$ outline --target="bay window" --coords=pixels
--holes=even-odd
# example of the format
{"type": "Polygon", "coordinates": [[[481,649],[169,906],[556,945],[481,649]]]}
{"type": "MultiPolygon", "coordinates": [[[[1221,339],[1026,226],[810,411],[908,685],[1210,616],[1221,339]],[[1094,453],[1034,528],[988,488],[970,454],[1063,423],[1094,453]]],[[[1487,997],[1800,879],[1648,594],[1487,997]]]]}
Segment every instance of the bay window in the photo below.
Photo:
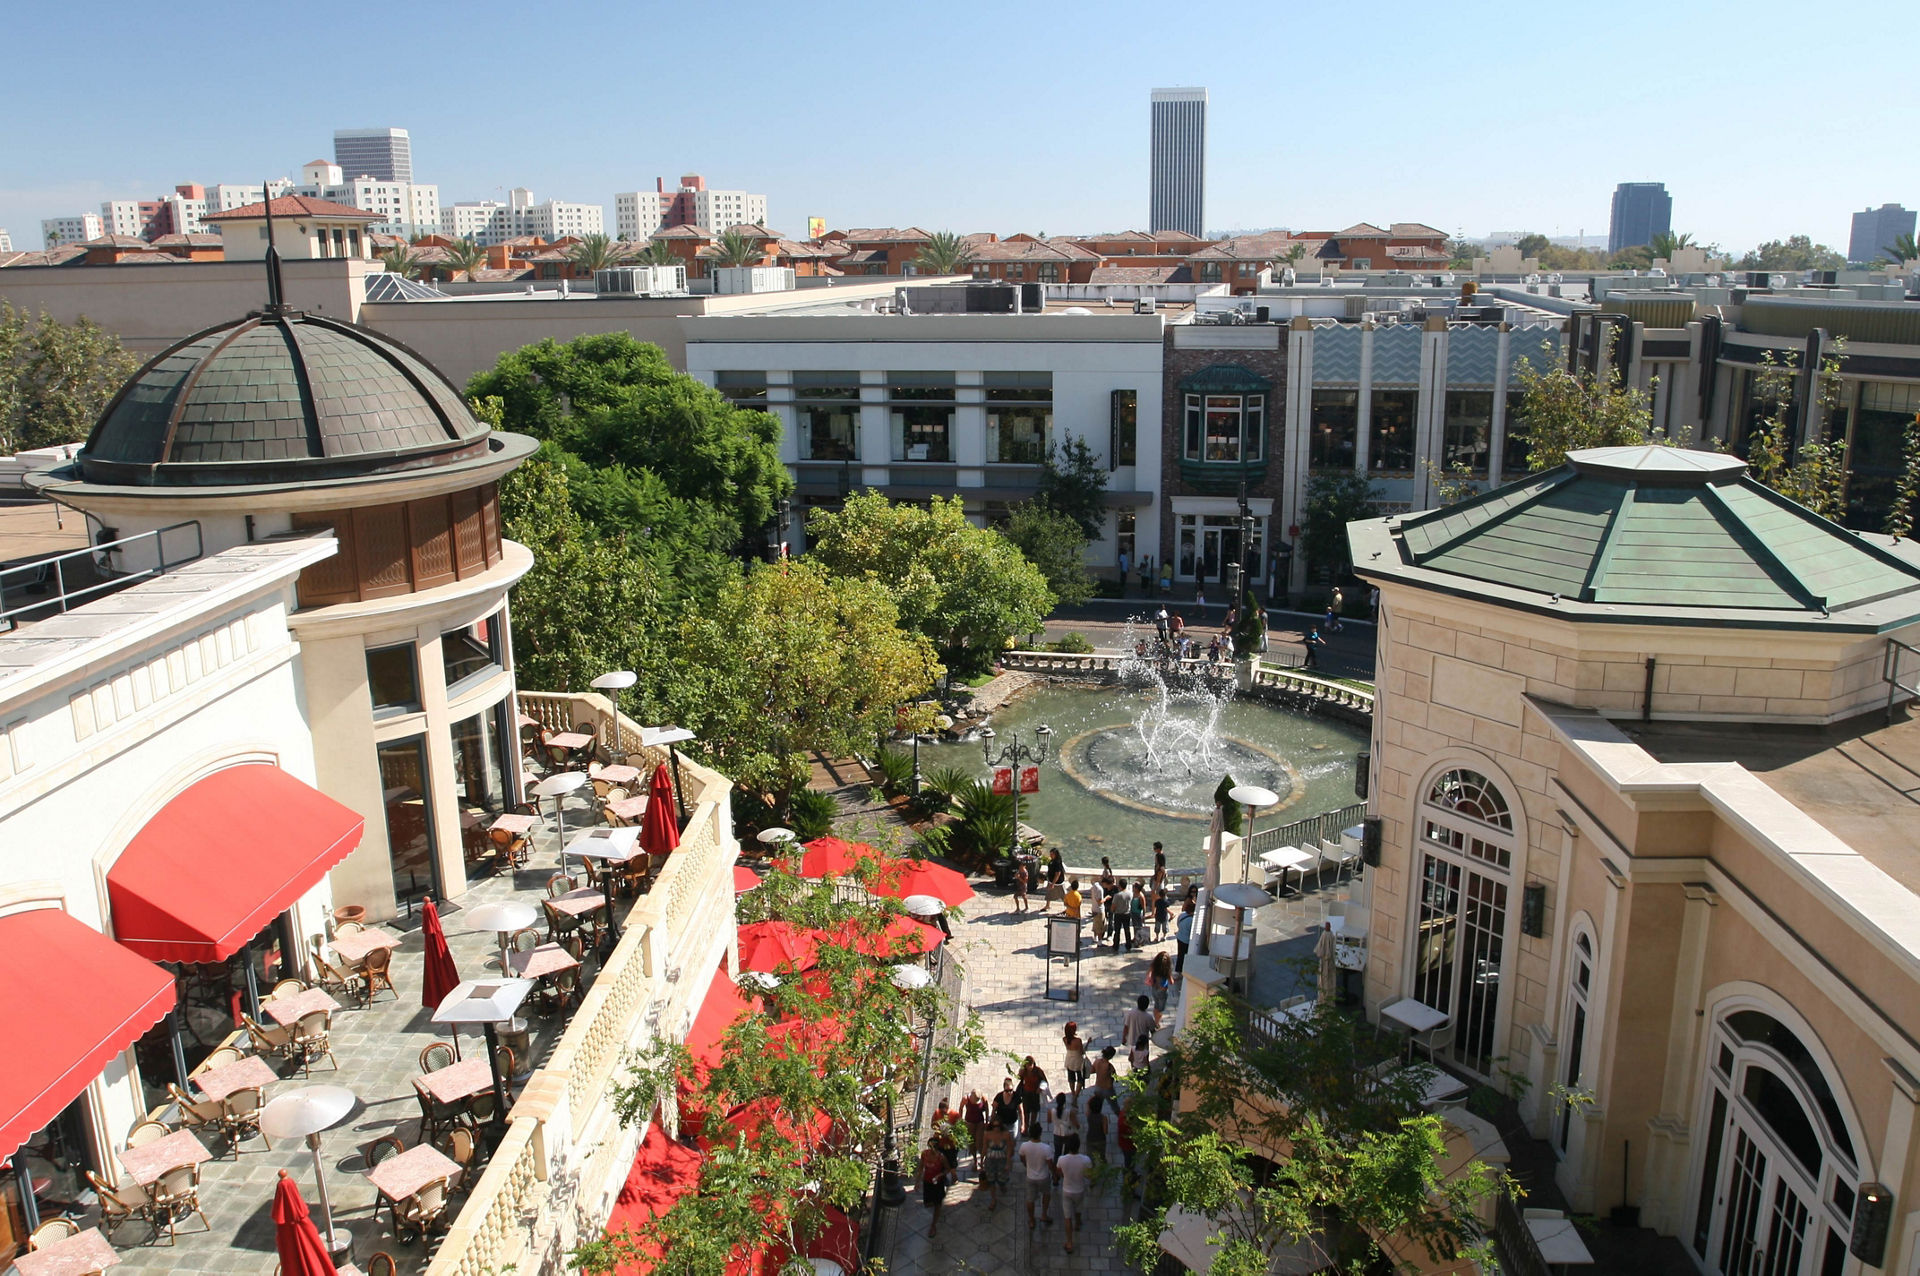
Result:
{"type": "Polygon", "coordinates": [[[1185,398],[1186,422],[1183,454],[1187,460],[1232,464],[1260,461],[1263,457],[1265,406],[1265,395],[1187,394],[1185,398]]]}

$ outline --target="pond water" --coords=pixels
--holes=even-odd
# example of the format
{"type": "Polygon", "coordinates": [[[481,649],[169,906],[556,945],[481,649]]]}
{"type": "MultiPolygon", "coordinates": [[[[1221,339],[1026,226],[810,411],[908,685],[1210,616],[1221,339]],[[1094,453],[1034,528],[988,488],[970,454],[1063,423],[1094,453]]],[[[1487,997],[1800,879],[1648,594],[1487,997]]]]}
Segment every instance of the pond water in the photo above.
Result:
{"type": "MultiPolygon", "coordinates": [[[[1032,744],[1035,725],[1052,726],[1047,759],[1040,767],[1040,792],[1020,798],[1020,818],[1060,847],[1068,865],[1091,868],[1107,855],[1116,867],[1148,867],[1154,840],[1164,842],[1171,868],[1200,866],[1216,789],[1223,775],[1271,789],[1281,797],[1281,806],[1259,811],[1258,827],[1269,827],[1352,804],[1355,753],[1367,747],[1365,729],[1326,717],[1296,714],[1255,701],[1167,691],[1155,681],[1144,685],[1089,688],[1054,685],[1035,688],[1004,705],[991,719],[1001,747],[1015,730],[1023,744],[1032,744]]],[[[979,779],[988,778],[979,741],[921,745],[921,770],[952,765],[979,779]]]]}

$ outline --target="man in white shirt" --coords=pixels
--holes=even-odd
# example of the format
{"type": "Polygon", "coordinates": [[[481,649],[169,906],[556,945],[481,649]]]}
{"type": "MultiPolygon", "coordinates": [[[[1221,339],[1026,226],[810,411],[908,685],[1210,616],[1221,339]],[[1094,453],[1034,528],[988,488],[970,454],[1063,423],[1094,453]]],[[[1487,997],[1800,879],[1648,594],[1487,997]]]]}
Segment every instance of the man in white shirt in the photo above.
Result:
{"type": "Polygon", "coordinates": [[[1093,1165],[1091,1158],[1080,1151],[1081,1140],[1078,1134],[1068,1136],[1065,1142],[1066,1152],[1057,1159],[1054,1170],[1060,1180],[1065,1224],[1065,1252],[1073,1254],[1076,1229],[1082,1225],[1082,1214],[1093,1165]]]}
{"type": "Polygon", "coordinates": [[[1144,994],[1137,998],[1136,1007],[1127,1011],[1123,1019],[1120,1036],[1123,1049],[1131,1050],[1141,1034],[1150,1035],[1158,1028],[1152,1012],[1150,998],[1144,994]]]}
{"type": "Polygon", "coordinates": [[[1050,1224],[1055,1151],[1043,1138],[1039,1125],[1036,1123],[1028,1127],[1024,1141],[1016,1148],[1016,1158],[1025,1167],[1026,1185],[1026,1208],[1030,1231],[1035,1225],[1034,1208],[1037,1200],[1041,1208],[1041,1221],[1050,1224]]]}

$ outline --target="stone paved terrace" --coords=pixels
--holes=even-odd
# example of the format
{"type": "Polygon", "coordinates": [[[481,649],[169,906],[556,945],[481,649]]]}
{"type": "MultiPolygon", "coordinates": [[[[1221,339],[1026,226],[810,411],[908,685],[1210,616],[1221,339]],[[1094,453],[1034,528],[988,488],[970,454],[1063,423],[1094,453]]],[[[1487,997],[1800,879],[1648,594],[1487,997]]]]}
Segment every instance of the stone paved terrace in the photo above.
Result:
{"type": "MultiPolygon", "coordinates": [[[[968,970],[967,1000],[981,1016],[989,1052],[949,1093],[954,1106],[973,1087],[989,1098],[1024,1055],[1032,1054],[1054,1084],[1064,1084],[1062,1032],[1066,1020],[1075,1020],[1093,1052],[1118,1040],[1121,1017],[1143,991],[1147,966],[1156,952],[1174,950],[1171,928],[1167,939],[1116,954],[1110,944],[1084,951],[1079,1002],[1047,1000],[1044,960],[1045,924],[1038,912],[1013,913],[1011,894],[975,879],[978,895],[964,906],[965,924],[956,925],[954,943],[968,970]]],[[[1123,1199],[1118,1178],[1090,1191],[1075,1254],[1064,1253],[1058,1196],[1054,1201],[1054,1224],[1027,1231],[1017,1168],[997,1210],[990,1211],[968,1156],[963,1154],[961,1182],[949,1192],[937,1238],[926,1238],[929,1216],[915,1187],[882,1236],[892,1273],[905,1276],[940,1273],[1117,1273],[1127,1270],[1112,1245],[1111,1232],[1136,1202],[1123,1199]]],[[[1311,957],[1313,938],[1330,902],[1348,897],[1349,887],[1329,880],[1325,887],[1276,903],[1254,914],[1259,940],[1251,999],[1267,1005],[1312,988],[1299,986],[1295,959],[1311,957]]],[[[1166,1010],[1168,1025],[1176,1015],[1180,981],[1166,1010]]],[[[1108,1160],[1120,1165],[1109,1124],[1108,1160]]]]}
{"type": "MultiPolygon", "coordinates": [[[[395,1135],[411,1148],[419,1139],[418,1107],[411,1081],[419,1072],[419,1054],[426,1045],[449,1039],[444,1029],[435,1031],[421,1002],[423,943],[416,916],[385,925],[404,937],[391,964],[398,997],[384,991],[369,1008],[334,1011],[330,1036],[338,1071],[321,1058],[309,1078],[294,1064],[275,1062],[283,1079],[267,1088],[267,1099],[308,1084],[343,1085],[363,1101],[347,1120],[323,1135],[323,1156],[336,1226],[353,1234],[352,1258],[364,1269],[373,1252],[391,1253],[402,1273],[424,1270],[430,1249],[418,1241],[402,1244],[393,1233],[390,1215],[365,1177],[364,1149],[378,1139],[395,1135]]],[[[269,1206],[278,1170],[289,1169],[319,1220],[311,1157],[303,1142],[245,1141],[236,1159],[215,1133],[200,1136],[216,1157],[201,1165],[200,1199],[212,1230],[188,1215],[172,1245],[164,1233],[154,1243],[144,1222],[131,1221],[116,1228],[112,1239],[123,1261],[116,1271],[130,1273],[271,1273],[274,1268],[274,1229],[269,1206]]],[[[481,879],[460,900],[439,906],[452,953],[463,978],[495,972],[496,936],[468,928],[462,913],[478,904],[513,897],[537,901],[556,868],[557,843],[550,819],[535,835],[534,852],[524,869],[481,879]]],[[[566,1014],[525,1013],[534,1037],[532,1068],[541,1065],[565,1026],[566,1014]]],[[[588,825],[588,804],[570,797],[567,818],[569,834],[588,825]]],[[[463,1058],[485,1052],[483,1039],[471,1031],[461,1034],[463,1058]]],[[[449,1217],[465,1202],[456,1186],[449,1217]]],[[[589,956],[586,982],[589,988],[598,963],[589,956]]],[[[623,919],[632,902],[622,900],[617,907],[623,919]]],[[[82,1225],[92,1225],[97,1217],[90,1210],[82,1225]]]]}

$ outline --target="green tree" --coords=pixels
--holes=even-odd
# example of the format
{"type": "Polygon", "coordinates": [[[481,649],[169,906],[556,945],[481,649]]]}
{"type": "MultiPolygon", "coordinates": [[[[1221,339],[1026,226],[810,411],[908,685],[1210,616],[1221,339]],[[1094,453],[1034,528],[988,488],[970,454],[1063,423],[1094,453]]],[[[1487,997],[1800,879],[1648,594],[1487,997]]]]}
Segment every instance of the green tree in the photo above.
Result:
{"type": "Polygon", "coordinates": [[[1652,268],[1655,255],[1652,249],[1646,245],[1635,245],[1626,247],[1611,255],[1607,263],[1608,267],[1615,270],[1635,270],[1644,271],[1652,268]]]}
{"type": "Polygon", "coordinates": [[[1442,1118],[1421,1111],[1420,1090],[1431,1071],[1423,1066],[1377,1075],[1365,1025],[1326,1006],[1304,1020],[1283,1020],[1272,1031],[1253,1032],[1244,1006],[1218,994],[1201,1002],[1154,1073],[1179,1078],[1179,1110],[1132,1084],[1127,1116],[1136,1146],[1136,1169],[1147,1179],[1153,1207],[1115,1231],[1122,1254],[1142,1270],[1153,1270],[1167,1211],[1173,1205],[1205,1217],[1219,1239],[1209,1276],[1263,1276],[1282,1251],[1308,1251],[1306,1270],[1366,1271],[1389,1266],[1381,1241],[1418,1248],[1437,1262],[1490,1259],[1475,1212],[1501,1185],[1501,1177],[1478,1159],[1445,1173],[1448,1146],[1442,1118]]]}
{"type": "Polygon", "coordinates": [[[823,565],[803,559],[776,564],[757,564],[742,578],[735,578],[710,604],[689,611],[679,630],[680,672],[670,692],[675,719],[699,735],[699,747],[714,767],[744,787],[770,793],[780,800],[806,782],[809,752],[839,757],[870,744],[882,730],[890,730],[897,705],[928,691],[942,671],[927,638],[901,630],[897,610],[886,588],[875,580],[832,575],[823,565]]]}
{"type": "Polygon", "coordinates": [[[1920,244],[1913,233],[1905,232],[1896,236],[1878,255],[1879,259],[1895,266],[1901,266],[1910,261],[1920,259],[1920,244]]]}
{"type": "Polygon", "coordinates": [[[766,257],[766,251],[760,239],[739,229],[727,229],[718,236],[713,245],[714,263],[721,267],[748,267],[760,265],[766,257]]]}
{"type": "Polygon", "coordinates": [[[463,274],[472,282],[476,270],[486,267],[487,249],[472,240],[463,238],[443,250],[446,255],[445,265],[454,279],[463,274]]]}
{"type": "Polygon", "coordinates": [[[1889,511],[1886,532],[1897,540],[1912,537],[1916,508],[1920,506],[1920,413],[1915,418],[1907,424],[1903,438],[1903,459],[1901,473],[1895,484],[1895,497],[1889,511]]]}
{"type": "Polygon", "coordinates": [[[1011,635],[1034,632],[1055,603],[1043,574],[1002,534],[970,524],[960,497],[933,497],[926,507],[893,503],[876,491],[850,496],[841,512],[815,510],[808,524],[810,556],[836,574],[878,581],[893,595],[902,625],[931,639],[947,664],[971,672],[987,667],[1011,635]]]}
{"type": "MultiPolygon", "coordinates": [[[[1791,351],[1783,361],[1767,350],[1754,378],[1753,399],[1769,408],[1766,417],[1753,428],[1749,442],[1749,473],[1758,481],[1825,518],[1838,522],[1844,517],[1847,479],[1847,446],[1844,438],[1828,439],[1813,436],[1795,447],[1798,399],[1796,392],[1800,354],[1791,351]]],[[[1812,387],[1818,419],[1829,420],[1841,405],[1844,387],[1839,374],[1845,351],[1844,339],[1836,339],[1825,351],[1812,387]]]]}
{"type": "Polygon", "coordinates": [[[1561,272],[1605,269],[1607,262],[1603,254],[1590,250],[1569,248],[1549,243],[1536,256],[1542,270],[1561,272]]]}
{"type": "Polygon", "coordinates": [[[407,279],[415,279],[419,277],[425,264],[419,253],[410,245],[404,243],[391,246],[380,253],[380,259],[388,271],[407,279]]]}
{"type": "Polygon", "coordinates": [[[579,337],[563,345],[550,339],[503,355],[493,368],[472,378],[467,389],[476,398],[499,397],[502,426],[550,441],[593,470],[610,472],[587,494],[604,496],[595,512],[604,530],[623,530],[641,539],[655,533],[649,514],[665,496],[695,504],[676,513],[677,525],[706,537],[705,553],[733,553],[762,528],[793,485],[778,455],[779,423],[769,414],[736,407],[715,390],[672,368],[659,348],[619,332],[579,337]],[[639,476],[643,471],[659,480],[656,489],[639,476]]]}
{"type": "Polygon", "coordinates": [[[1550,355],[1546,371],[1539,371],[1529,359],[1522,358],[1515,370],[1514,384],[1522,393],[1521,403],[1511,428],[1528,446],[1528,471],[1537,472],[1561,465],[1570,450],[1668,441],[1654,430],[1646,394],[1623,385],[1604,357],[1601,372],[1571,371],[1550,355]]]}
{"type": "Polygon", "coordinates": [[[142,364],[142,360],[124,349],[117,338],[84,317],[69,325],[42,314],[36,316],[0,300],[0,454],[84,441],[111,399],[142,364]]]}
{"type": "Polygon", "coordinates": [[[1085,540],[1090,542],[1101,538],[1106,520],[1105,496],[1110,473],[1083,436],[1072,435],[1059,447],[1050,447],[1044,458],[1037,488],[1037,499],[1075,523],[1085,540]]]}
{"type": "Polygon", "coordinates": [[[568,250],[567,256],[570,263],[577,269],[590,275],[602,270],[625,264],[628,258],[629,248],[617,243],[604,233],[595,232],[585,236],[568,250]]]}
{"type": "Polygon", "coordinates": [[[1521,236],[1515,244],[1523,258],[1538,258],[1547,250],[1553,246],[1548,236],[1538,233],[1529,233],[1521,236]]]}
{"type": "Polygon", "coordinates": [[[927,243],[921,246],[914,259],[914,266],[919,273],[929,275],[953,275],[966,273],[974,261],[974,250],[960,235],[951,231],[943,230],[932,233],[927,243]]]}
{"type": "Polygon", "coordinates": [[[1014,506],[1008,521],[999,529],[1042,574],[1058,605],[1079,605],[1094,596],[1097,584],[1083,561],[1087,540],[1074,520],[1036,498],[1014,506]]]}
{"type": "Polygon", "coordinates": [[[1813,243],[1808,235],[1794,235],[1783,241],[1770,241],[1763,243],[1740,259],[1737,268],[1745,270],[1791,271],[1806,270],[1839,270],[1846,265],[1843,255],[1825,245],[1813,243]]]}
{"type": "Polygon", "coordinates": [[[1693,236],[1689,233],[1675,233],[1671,231],[1656,233],[1647,246],[1653,258],[1671,261],[1680,249],[1694,246],[1693,236]]]}
{"type": "Polygon", "coordinates": [[[1301,532],[1302,549],[1312,570],[1328,569],[1339,575],[1351,561],[1346,530],[1347,524],[1371,516],[1375,502],[1381,498],[1381,489],[1368,479],[1350,472],[1314,474],[1309,480],[1306,513],[1301,532]]]}
{"type": "Polygon", "coordinates": [[[661,266],[669,266],[682,264],[682,258],[673,252],[670,244],[666,240],[653,239],[648,241],[644,249],[636,260],[638,264],[661,266]]]}

